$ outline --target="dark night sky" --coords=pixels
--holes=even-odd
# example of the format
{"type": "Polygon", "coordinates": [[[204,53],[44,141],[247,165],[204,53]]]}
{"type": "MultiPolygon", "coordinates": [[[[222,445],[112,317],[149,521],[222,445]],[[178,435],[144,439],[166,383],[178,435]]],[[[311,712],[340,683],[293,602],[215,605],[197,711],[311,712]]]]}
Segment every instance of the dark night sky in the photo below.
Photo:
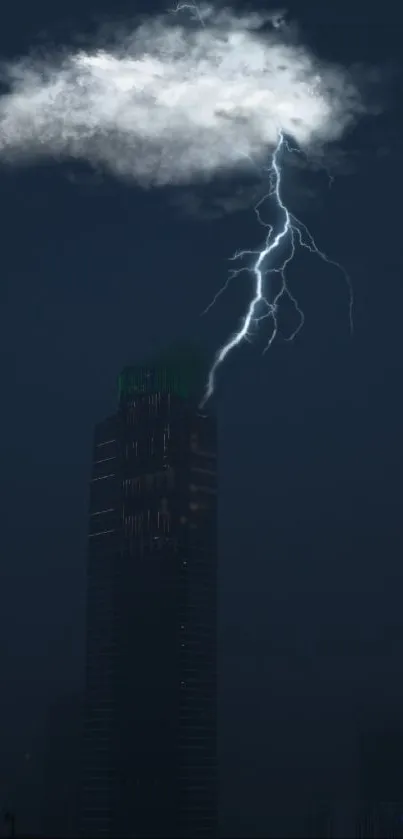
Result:
{"type": "MultiPolygon", "coordinates": [[[[222,372],[216,404],[220,430],[221,742],[223,777],[223,820],[226,831],[257,836],[279,827],[277,810],[290,816],[290,802],[347,797],[353,788],[355,736],[360,726],[381,724],[403,706],[403,531],[402,527],[403,409],[403,264],[400,199],[403,188],[401,78],[389,74],[388,112],[360,125],[343,144],[351,174],[340,176],[330,190],[320,174],[305,177],[318,196],[308,200],[300,189],[295,210],[317,234],[320,245],[349,269],[355,292],[355,334],[349,337],[346,289],[338,275],[306,257],[293,268],[292,279],[306,314],[306,326],[293,345],[279,343],[262,359],[259,344],[240,349],[222,372]]],[[[227,259],[235,249],[257,243],[254,213],[242,212],[209,222],[174,211],[169,192],[143,192],[69,163],[0,172],[0,200],[2,205],[0,346],[2,393],[1,430],[2,570],[0,592],[0,770],[5,789],[18,790],[27,830],[37,830],[39,816],[27,790],[39,778],[45,717],[51,700],[81,688],[83,671],[86,511],[93,424],[115,408],[117,374],[122,366],[175,338],[197,334],[212,354],[242,311],[242,280],[205,321],[199,315],[226,277],[227,259]]],[[[375,5],[301,0],[294,7],[312,45],[326,57],[350,64],[363,61],[397,67],[403,24],[391,0],[375,5]]],[[[111,2],[91,3],[39,0],[35,4],[7,3],[0,32],[0,55],[20,55],[45,31],[48,43],[91,28],[94,14],[110,16],[111,2]]],[[[134,9],[125,0],[116,0],[114,10],[123,17],[134,9]]],[[[287,178],[287,199],[293,203],[293,182],[287,178]]]]}

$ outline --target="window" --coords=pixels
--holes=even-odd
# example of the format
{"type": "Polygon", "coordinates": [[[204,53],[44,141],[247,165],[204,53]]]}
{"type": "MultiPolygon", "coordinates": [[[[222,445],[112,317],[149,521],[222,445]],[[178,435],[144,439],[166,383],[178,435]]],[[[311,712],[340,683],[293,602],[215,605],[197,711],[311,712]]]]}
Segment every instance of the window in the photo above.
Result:
{"type": "Polygon", "coordinates": [[[104,530],[92,533],[89,534],[89,538],[104,536],[104,535],[114,533],[115,531],[115,529],[106,529],[108,530],[104,530]]]}
{"type": "Polygon", "coordinates": [[[105,514],[112,512],[116,512],[114,508],[108,508],[98,511],[93,512],[89,515],[93,516],[97,516],[105,514]]]}

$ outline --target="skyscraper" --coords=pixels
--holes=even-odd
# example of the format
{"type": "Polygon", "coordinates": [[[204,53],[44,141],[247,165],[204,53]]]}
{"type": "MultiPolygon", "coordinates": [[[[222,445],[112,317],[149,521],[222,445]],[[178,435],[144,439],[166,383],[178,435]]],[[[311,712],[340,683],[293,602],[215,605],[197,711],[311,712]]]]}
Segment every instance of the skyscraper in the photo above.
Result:
{"type": "Polygon", "coordinates": [[[99,836],[210,837],[216,834],[217,816],[217,676],[216,672],[217,620],[216,429],[214,419],[197,410],[202,365],[191,348],[183,347],[145,365],[124,369],[119,378],[119,403],[117,413],[95,427],[91,484],[88,562],[86,697],[81,834],[99,836]]]}

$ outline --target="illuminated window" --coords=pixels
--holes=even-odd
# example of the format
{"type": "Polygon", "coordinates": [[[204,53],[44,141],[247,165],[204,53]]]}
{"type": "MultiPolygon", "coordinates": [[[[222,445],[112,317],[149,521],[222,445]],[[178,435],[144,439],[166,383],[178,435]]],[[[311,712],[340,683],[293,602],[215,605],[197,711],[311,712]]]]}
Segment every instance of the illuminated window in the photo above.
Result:
{"type": "Polygon", "coordinates": [[[134,517],[130,515],[124,518],[124,532],[125,536],[132,536],[134,532],[134,517]]]}
{"type": "Polygon", "coordinates": [[[106,509],[94,512],[91,513],[91,516],[97,516],[112,512],[116,512],[114,508],[108,508],[106,509]]]}
{"type": "Polygon", "coordinates": [[[170,439],[171,434],[170,427],[168,424],[164,429],[163,434],[163,447],[164,455],[168,454],[167,453],[168,447],[168,443],[170,439]]]}
{"type": "Polygon", "coordinates": [[[131,445],[127,444],[125,449],[126,457],[127,459],[129,456],[129,451],[137,457],[138,455],[138,441],[136,440],[131,442],[131,445]]]}
{"type": "Polygon", "coordinates": [[[115,531],[115,529],[107,529],[109,530],[105,530],[89,534],[89,538],[102,536],[107,534],[114,533],[115,531]]]}

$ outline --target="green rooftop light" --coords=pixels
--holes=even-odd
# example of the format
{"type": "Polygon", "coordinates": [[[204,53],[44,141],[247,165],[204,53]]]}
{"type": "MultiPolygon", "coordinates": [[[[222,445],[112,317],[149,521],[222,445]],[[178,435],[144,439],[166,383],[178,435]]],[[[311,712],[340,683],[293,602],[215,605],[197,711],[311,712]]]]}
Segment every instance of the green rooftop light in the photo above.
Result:
{"type": "Polygon", "coordinates": [[[192,343],[182,342],[169,346],[166,351],[157,354],[141,364],[125,367],[118,377],[118,388],[119,402],[137,394],[154,393],[158,392],[175,394],[183,398],[199,398],[207,369],[207,362],[200,350],[192,343]]]}

